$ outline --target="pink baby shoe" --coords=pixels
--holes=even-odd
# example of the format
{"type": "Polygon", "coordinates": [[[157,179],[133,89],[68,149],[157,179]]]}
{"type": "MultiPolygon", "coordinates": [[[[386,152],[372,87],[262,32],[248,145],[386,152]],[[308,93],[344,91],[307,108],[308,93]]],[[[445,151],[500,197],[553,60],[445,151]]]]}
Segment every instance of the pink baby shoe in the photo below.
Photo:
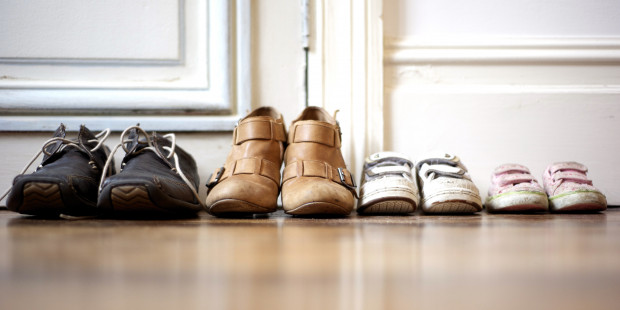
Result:
{"type": "Polygon", "coordinates": [[[504,164],[497,167],[493,172],[491,178],[491,183],[485,205],[488,212],[539,212],[548,210],[548,199],[543,189],[537,181],[531,174],[527,167],[517,164],[504,164]]]}
{"type": "Polygon", "coordinates": [[[575,162],[561,162],[550,165],[545,171],[543,177],[543,184],[546,192],[549,197],[550,207],[551,211],[601,211],[606,210],[607,206],[606,198],[598,189],[594,187],[592,181],[587,178],[586,174],[588,170],[585,165],[575,162]]]}

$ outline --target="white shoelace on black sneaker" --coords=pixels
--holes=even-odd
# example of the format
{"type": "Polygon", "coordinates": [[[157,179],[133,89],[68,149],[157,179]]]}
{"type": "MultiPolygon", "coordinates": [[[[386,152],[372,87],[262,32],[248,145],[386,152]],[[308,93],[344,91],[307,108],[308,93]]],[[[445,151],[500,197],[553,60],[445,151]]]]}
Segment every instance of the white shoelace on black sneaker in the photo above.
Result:
{"type": "MultiPolygon", "coordinates": [[[[52,156],[54,154],[49,152],[45,149],[54,143],[61,142],[63,145],[53,152],[55,153],[63,150],[68,147],[74,147],[87,152],[95,152],[102,146],[104,141],[108,138],[110,133],[110,129],[108,128],[95,135],[96,139],[92,139],[87,141],[89,143],[98,142],[96,146],[89,150],[84,148],[82,145],[78,144],[76,140],[72,140],[61,137],[55,137],[51,138],[44,143],[41,149],[30,161],[22,170],[17,176],[23,175],[37,159],[42,153],[48,156],[52,156]]],[[[0,198],[0,202],[10,193],[12,186],[10,186],[8,190],[6,190],[0,198]]],[[[103,168],[104,176],[107,166],[103,168]]],[[[95,163],[91,161],[89,164],[94,165],[95,163]]],[[[37,169],[41,169],[41,166],[38,166],[37,169]]]]}
{"type": "MultiPolygon", "coordinates": [[[[162,136],[163,138],[170,139],[171,147],[166,146],[162,146],[162,148],[170,153],[166,157],[153,145],[151,136],[139,126],[130,126],[121,133],[120,139],[120,143],[114,147],[104,166],[104,171],[108,168],[117,150],[122,147],[126,154],[130,152],[127,148],[126,144],[133,141],[125,138],[131,129],[135,129],[145,136],[146,142],[140,141],[137,143],[146,143],[148,146],[141,149],[137,152],[143,152],[149,150],[151,151],[163,160],[173,159],[176,167],[172,169],[177,173],[190,189],[200,205],[204,207],[199,195],[193,185],[183,172],[180,166],[178,157],[175,151],[176,143],[176,139],[175,134],[171,133],[162,136]]],[[[101,192],[106,176],[103,174],[99,184],[99,192],[101,192]]]]}

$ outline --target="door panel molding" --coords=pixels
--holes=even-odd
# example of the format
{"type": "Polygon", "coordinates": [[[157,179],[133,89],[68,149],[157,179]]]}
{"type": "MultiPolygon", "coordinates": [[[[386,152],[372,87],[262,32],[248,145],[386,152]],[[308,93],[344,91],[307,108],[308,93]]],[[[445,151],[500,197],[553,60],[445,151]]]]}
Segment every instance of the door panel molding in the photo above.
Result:
{"type": "Polygon", "coordinates": [[[121,130],[139,120],[153,121],[155,128],[172,128],[189,131],[220,130],[232,130],[237,119],[251,107],[250,24],[250,0],[223,1],[178,0],[178,29],[178,54],[176,58],[157,59],[142,58],[110,59],[23,57],[0,59],[0,131],[42,131],[57,127],[60,121],[72,125],[79,125],[80,120],[89,120],[89,127],[96,129],[110,128],[114,130],[121,130]],[[159,126],[155,120],[167,121],[159,126]]]}
{"type": "Polygon", "coordinates": [[[343,134],[342,151],[349,169],[359,176],[365,156],[383,149],[383,43],[382,0],[340,1],[317,0],[310,2],[313,19],[311,24],[308,65],[309,73],[308,85],[309,93],[309,104],[326,108],[329,112],[340,111],[337,115],[343,134]]]}
{"type": "Polygon", "coordinates": [[[443,38],[439,39],[420,36],[411,36],[407,37],[385,37],[385,63],[390,65],[407,64],[515,64],[519,63],[534,64],[616,64],[620,63],[620,37],[493,37],[473,37],[443,38]]]}

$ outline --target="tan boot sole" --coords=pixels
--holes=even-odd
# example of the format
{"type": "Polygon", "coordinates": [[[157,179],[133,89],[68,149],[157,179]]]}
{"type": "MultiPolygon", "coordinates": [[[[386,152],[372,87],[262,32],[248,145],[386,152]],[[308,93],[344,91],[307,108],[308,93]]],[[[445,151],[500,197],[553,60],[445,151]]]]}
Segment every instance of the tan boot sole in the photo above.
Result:
{"type": "Polygon", "coordinates": [[[277,206],[267,207],[260,206],[246,201],[235,199],[224,199],[216,202],[207,208],[207,212],[213,215],[238,214],[262,214],[274,212],[277,210],[277,206]]]}
{"type": "Polygon", "coordinates": [[[335,204],[324,202],[310,202],[312,203],[307,203],[290,210],[285,210],[286,214],[297,215],[347,215],[351,213],[352,209],[347,209],[335,204]]]}

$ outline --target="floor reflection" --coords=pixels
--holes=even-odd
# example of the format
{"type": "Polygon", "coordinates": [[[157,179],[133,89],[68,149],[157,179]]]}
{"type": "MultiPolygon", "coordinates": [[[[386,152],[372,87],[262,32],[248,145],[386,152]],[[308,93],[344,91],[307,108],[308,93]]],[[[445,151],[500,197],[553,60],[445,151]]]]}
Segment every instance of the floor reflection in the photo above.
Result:
{"type": "Polygon", "coordinates": [[[604,295],[620,288],[620,265],[616,262],[620,251],[620,210],[596,214],[566,214],[442,216],[390,216],[319,219],[291,217],[280,212],[263,217],[222,219],[203,214],[197,219],[164,221],[150,220],[113,220],[93,219],[76,221],[36,219],[0,211],[0,281],[0,297],[16,296],[0,302],[1,309],[13,309],[15,305],[38,308],[62,305],[63,309],[148,307],[158,309],[207,307],[217,309],[289,309],[293,308],[326,309],[428,308],[524,307],[524,293],[529,303],[572,309],[586,301],[595,305],[618,300],[612,295],[604,295]]]}

